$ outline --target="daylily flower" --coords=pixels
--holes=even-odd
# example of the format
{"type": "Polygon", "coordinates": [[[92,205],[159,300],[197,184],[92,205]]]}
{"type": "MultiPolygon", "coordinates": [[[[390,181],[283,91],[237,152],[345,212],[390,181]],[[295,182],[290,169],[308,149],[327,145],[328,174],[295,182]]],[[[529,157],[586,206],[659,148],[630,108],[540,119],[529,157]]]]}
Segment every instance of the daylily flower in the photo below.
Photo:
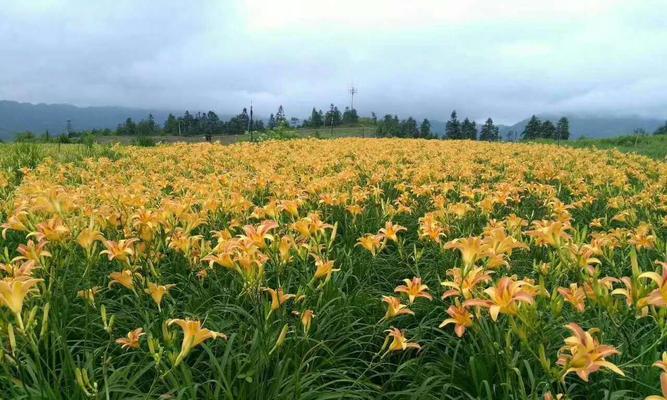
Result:
{"type": "Polygon", "coordinates": [[[656,264],[660,265],[662,269],[662,273],[661,275],[655,272],[646,272],[639,275],[639,278],[646,278],[655,282],[658,286],[658,288],[649,293],[648,296],[641,300],[642,304],[652,305],[658,307],[667,307],[667,263],[657,261],[656,264]]]}
{"type": "Polygon", "coordinates": [[[145,335],[142,328],[138,328],[128,332],[127,337],[119,338],[114,341],[121,346],[124,350],[132,349],[136,349],[140,347],[140,340],[141,336],[145,335]]]}
{"type": "Polygon", "coordinates": [[[624,373],[614,364],[604,358],[620,353],[612,346],[602,345],[591,335],[597,331],[595,328],[585,332],[577,323],[571,323],[564,326],[574,334],[564,340],[565,344],[561,349],[557,364],[563,366],[565,370],[563,376],[571,372],[575,372],[582,380],[588,382],[589,374],[593,373],[604,367],[624,377],[624,373]]]}
{"type": "Polygon", "coordinates": [[[13,259],[13,261],[21,260],[25,260],[33,263],[37,266],[43,266],[43,259],[47,258],[52,256],[50,252],[44,249],[48,242],[43,241],[36,243],[30,239],[26,244],[19,244],[17,251],[21,255],[13,259]]]}
{"type": "Polygon", "coordinates": [[[165,294],[168,294],[170,290],[176,286],[175,284],[159,285],[152,282],[148,282],[148,287],[144,292],[149,294],[160,310],[162,300],[165,294]]]}
{"type": "Polygon", "coordinates": [[[248,225],[244,226],[243,228],[245,235],[241,236],[243,238],[247,238],[251,241],[260,249],[264,249],[266,246],[266,241],[273,241],[274,239],[273,235],[270,234],[270,231],[278,227],[278,223],[272,220],[267,220],[256,226],[248,225]]]}
{"type": "Polygon", "coordinates": [[[334,269],[334,260],[325,260],[321,258],[317,258],[315,262],[316,268],[313,279],[320,279],[324,278],[325,280],[329,280],[333,272],[340,271],[340,269],[334,269]]]}
{"type": "Polygon", "coordinates": [[[443,299],[453,296],[463,296],[465,300],[473,297],[473,292],[478,285],[491,281],[491,272],[487,272],[483,267],[473,267],[475,268],[468,269],[464,277],[464,273],[461,268],[453,268],[448,270],[446,274],[452,277],[452,281],[445,281],[441,282],[441,285],[452,288],[452,289],[445,291],[442,296],[443,299]]]}
{"type": "Polygon", "coordinates": [[[272,298],[271,309],[273,311],[277,310],[286,302],[296,296],[293,294],[284,294],[283,289],[279,288],[275,290],[271,288],[265,288],[262,290],[269,292],[272,298]]]}
{"type": "Polygon", "coordinates": [[[475,262],[483,258],[487,255],[488,251],[487,247],[479,237],[470,237],[463,239],[456,239],[449,242],[444,245],[444,249],[457,249],[461,254],[464,267],[468,268],[473,266],[475,262]]]}
{"type": "Polygon", "coordinates": [[[464,334],[466,329],[472,326],[473,322],[472,320],[473,316],[467,309],[465,305],[452,305],[447,309],[447,314],[451,317],[443,321],[439,326],[441,329],[449,324],[455,324],[455,332],[458,337],[462,337],[464,334]]]}
{"type": "Polygon", "coordinates": [[[396,242],[399,240],[397,234],[402,231],[407,231],[407,228],[397,224],[395,224],[391,221],[387,221],[385,224],[385,227],[379,230],[379,235],[385,240],[390,240],[396,242]]]}
{"type": "Polygon", "coordinates": [[[489,308],[489,314],[495,322],[500,313],[511,315],[516,315],[518,311],[518,307],[520,303],[534,304],[534,292],[527,290],[531,285],[524,281],[518,281],[514,280],[509,277],[502,277],[499,281],[496,286],[485,289],[484,292],[491,298],[487,300],[473,299],[464,301],[464,305],[469,305],[480,306],[489,308]]]}
{"type": "Polygon", "coordinates": [[[20,277],[16,278],[6,278],[0,281],[0,305],[4,305],[8,308],[19,318],[23,306],[24,300],[29,291],[38,283],[43,281],[43,279],[37,279],[31,278],[20,277]]]}
{"type": "Polygon", "coordinates": [[[92,247],[95,242],[99,241],[101,242],[105,240],[101,232],[93,227],[89,227],[82,230],[77,237],[77,242],[81,247],[87,251],[89,251],[92,247]]]}
{"type": "Polygon", "coordinates": [[[110,281],[108,285],[110,289],[113,284],[119,284],[127,288],[132,290],[134,288],[134,284],[133,280],[135,275],[140,275],[137,273],[133,273],[130,269],[126,269],[120,272],[113,272],[109,274],[110,281]]]}
{"type": "Polygon", "coordinates": [[[315,315],[313,311],[314,310],[308,309],[301,313],[301,322],[305,333],[307,334],[309,331],[311,326],[312,320],[315,316],[315,315]]]}
{"type": "Polygon", "coordinates": [[[409,300],[409,304],[413,304],[415,299],[419,297],[425,298],[432,301],[432,296],[426,292],[428,290],[428,286],[422,283],[422,279],[414,276],[412,280],[408,279],[404,279],[405,285],[397,286],[394,290],[394,292],[399,293],[403,293],[407,295],[409,300]]]}
{"type": "Polygon", "coordinates": [[[117,242],[109,240],[106,240],[103,242],[106,248],[106,250],[101,251],[100,254],[107,254],[109,261],[111,261],[115,259],[122,263],[129,263],[129,257],[133,256],[135,252],[133,248],[133,244],[139,239],[133,238],[129,239],[122,239],[117,242]]]}
{"type": "Polygon", "coordinates": [[[360,246],[367,250],[374,256],[376,255],[377,251],[381,248],[382,244],[382,236],[375,234],[367,234],[360,238],[359,238],[355,246],[360,246]]]}
{"type": "Polygon", "coordinates": [[[397,328],[393,327],[387,330],[388,334],[385,344],[391,339],[391,342],[385,353],[385,355],[390,352],[401,351],[413,348],[418,350],[422,348],[418,343],[409,342],[408,340],[404,335],[403,331],[397,328]]]}
{"type": "Polygon", "coordinates": [[[573,305],[577,311],[581,313],[585,311],[585,303],[586,295],[583,288],[578,287],[577,283],[571,283],[569,289],[564,288],[560,287],[557,289],[559,294],[563,296],[565,300],[573,305]]]}
{"type": "Polygon", "coordinates": [[[179,365],[182,360],[188,355],[191,350],[206,340],[213,339],[222,338],[226,340],[227,336],[222,333],[216,332],[202,327],[202,323],[198,320],[180,319],[170,319],[166,321],[168,327],[175,323],[180,326],[184,335],[180,352],[177,357],[174,363],[174,367],[179,365]]]}
{"type": "Polygon", "coordinates": [[[407,305],[402,304],[400,299],[396,297],[390,296],[383,296],[382,298],[383,302],[387,303],[387,310],[384,319],[388,320],[395,317],[402,315],[414,315],[414,312],[409,309],[407,305]]]}

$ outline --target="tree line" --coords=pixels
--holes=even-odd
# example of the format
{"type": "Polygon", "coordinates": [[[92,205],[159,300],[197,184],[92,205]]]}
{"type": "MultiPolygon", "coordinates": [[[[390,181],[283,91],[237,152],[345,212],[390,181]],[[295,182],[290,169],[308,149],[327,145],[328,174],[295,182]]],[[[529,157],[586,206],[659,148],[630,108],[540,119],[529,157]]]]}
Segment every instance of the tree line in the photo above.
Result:
{"type": "Polygon", "coordinates": [[[570,135],[568,118],[564,117],[560,118],[556,126],[549,120],[542,121],[534,115],[529,120],[521,135],[522,139],[526,140],[545,139],[568,140],[570,135]]]}

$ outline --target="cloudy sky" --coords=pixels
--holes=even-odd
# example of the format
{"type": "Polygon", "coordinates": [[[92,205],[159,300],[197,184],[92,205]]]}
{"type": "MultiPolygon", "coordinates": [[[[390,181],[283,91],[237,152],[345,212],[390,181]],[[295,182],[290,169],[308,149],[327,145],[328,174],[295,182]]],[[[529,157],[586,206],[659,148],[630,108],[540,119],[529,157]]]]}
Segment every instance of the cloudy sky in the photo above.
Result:
{"type": "Polygon", "coordinates": [[[319,0],[194,0],[190,1],[62,0],[32,0],[28,1],[3,1],[0,13],[0,99],[82,105],[111,105],[172,109],[213,109],[226,114],[236,113],[252,99],[257,113],[267,115],[283,103],[289,116],[305,116],[313,106],[324,109],[331,101],[342,107],[349,103],[348,87],[354,82],[359,91],[355,103],[361,114],[386,113],[445,119],[452,108],[477,120],[491,116],[499,122],[512,122],[534,113],[586,113],[667,117],[667,0],[319,0]]]}

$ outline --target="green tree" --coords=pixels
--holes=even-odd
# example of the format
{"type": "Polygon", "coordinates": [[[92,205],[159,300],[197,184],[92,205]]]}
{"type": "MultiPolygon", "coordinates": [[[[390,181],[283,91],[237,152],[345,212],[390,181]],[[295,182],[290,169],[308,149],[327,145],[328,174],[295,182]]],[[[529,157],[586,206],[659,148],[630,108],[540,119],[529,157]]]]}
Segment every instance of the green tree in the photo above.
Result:
{"type": "Polygon", "coordinates": [[[420,133],[417,124],[416,120],[410,117],[408,119],[401,122],[400,127],[400,137],[410,137],[414,138],[419,137],[420,133]]]}
{"type": "Polygon", "coordinates": [[[274,115],[275,114],[270,114],[270,116],[267,125],[267,129],[272,130],[276,128],[276,121],[274,115]]]}
{"type": "Polygon", "coordinates": [[[319,128],[323,126],[322,110],[318,111],[314,108],[313,107],[310,118],[307,121],[307,126],[313,128],[319,128]]]}
{"type": "Polygon", "coordinates": [[[656,135],[667,135],[667,120],[664,125],[658,128],[653,134],[656,135]]]}
{"type": "Polygon", "coordinates": [[[524,140],[533,140],[541,137],[542,125],[541,121],[534,115],[530,119],[523,131],[520,137],[524,140]]]}
{"type": "Polygon", "coordinates": [[[481,128],[480,135],[479,139],[486,141],[498,141],[500,137],[499,132],[499,127],[495,126],[492,119],[488,118],[481,128]]]}
{"type": "Polygon", "coordinates": [[[425,138],[431,138],[432,136],[431,128],[431,124],[429,120],[428,119],[424,119],[421,124],[420,127],[419,131],[420,133],[420,137],[425,138]]]}
{"type": "Polygon", "coordinates": [[[541,127],[540,136],[541,138],[550,139],[555,139],[556,137],[556,128],[553,123],[549,120],[545,120],[542,124],[541,127]]]}
{"type": "Polygon", "coordinates": [[[455,110],[451,112],[450,120],[446,124],[445,134],[446,138],[451,139],[461,139],[462,137],[461,127],[460,123],[457,118],[457,114],[455,110]]]}
{"type": "Polygon", "coordinates": [[[556,130],[556,139],[559,140],[568,140],[570,135],[569,122],[569,120],[565,117],[561,117],[557,123],[556,130]]]}
{"type": "Polygon", "coordinates": [[[275,116],[275,122],[276,126],[279,126],[285,123],[287,123],[287,121],[283,106],[281,105],[280,104],[278,111],[275,116]]]}
{"type": "Polygon", "coordinates": [[[465,119],[461,125],[461,138],[463,139],[476,140],[477,138],[477,129],[476,124],[474,121],[470,121],[467,117],[465,119]]]}
{"type": "Polygon", "coordinates": [[[174,115],[170,113],[167,118],[164,124],[163,131],[165,134],[169,134],[174,135],[178,134],[178,121],[174,115]]]}
{"type": "Polygon", "coordinates": [[[349,109],[349,107],[346,107],[344,113],[343,111],[342,119],[342,123],[348,125],[353,125],[358,123],[359,121],[359,117],[357,113],[356,109],[349,109]]]}

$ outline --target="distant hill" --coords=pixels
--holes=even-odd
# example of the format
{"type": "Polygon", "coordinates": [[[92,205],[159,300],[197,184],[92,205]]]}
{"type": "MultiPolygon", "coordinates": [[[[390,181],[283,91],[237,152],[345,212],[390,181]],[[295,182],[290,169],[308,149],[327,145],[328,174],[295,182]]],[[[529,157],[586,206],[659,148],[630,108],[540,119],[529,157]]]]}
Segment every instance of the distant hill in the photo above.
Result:
{"type": "Polygon", "coordinates": [[[31,131],[35,133],[42,133],[47,130],[56,135],[65,131],[67,120],[71,120],[72,130],[84,130],[108,128],[112,129],[129,117],[137,121],[144,119],[151,113],[158,122],[162,123],[168,115],[168,111],[117,107],[79,107],[67,104],[34,104],[0,100],[0,138],[5,140],[13,138],[15,133],[25,131],[31,131]]]}
{"type": "MultiPolygon", "coordinates": [[[[614,117],[592,116],[564,115],[568,118],[570,125],[571,139],[576,139],[581,137],[594,138],[603,138],[624,135],[630,135],[637,129],[644,129],[647,133],[652,134],[658,127],[663,125],[666,121],[654,118],[632,117],[614,117]]],[[[527,118],[511,126],[501,126],[500,131],[504,139],[509,131],[515,131],[519,136],[524,129],[529,119],[527,118]]],[[[542,120],[551,120],[555,125],[562,116],[548,115],[537,115],[542,120]]]]}

